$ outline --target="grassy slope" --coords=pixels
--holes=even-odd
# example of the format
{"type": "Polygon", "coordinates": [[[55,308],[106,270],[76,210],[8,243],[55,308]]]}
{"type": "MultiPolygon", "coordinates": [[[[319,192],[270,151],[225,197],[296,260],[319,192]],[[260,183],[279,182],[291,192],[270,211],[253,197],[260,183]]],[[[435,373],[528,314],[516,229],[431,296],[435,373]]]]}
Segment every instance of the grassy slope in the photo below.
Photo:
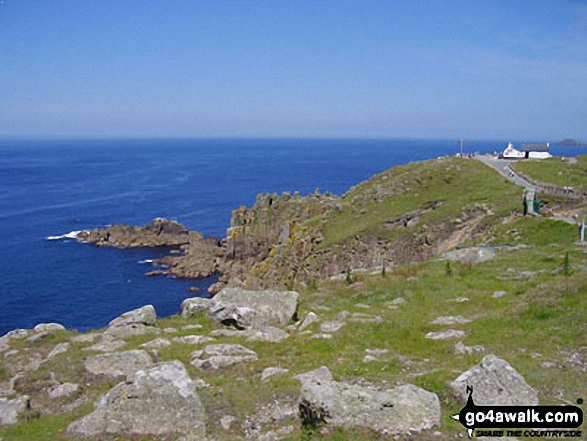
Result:
{"type": "Polygon", "coordinates": [[[477,161],[446,158],[401,166],[388,170],[353,188],[344,197],[345,204],[342,211],[329,219],[325,226],[323,248],[359,234],[373,233],[384,239],[393,240],[401,231],[384,228],[383,223],[400,217],[405,213],[423,207],[430,201],[444,201],[439,208],[424,215],[421,223],[429,223],[457,218],[463,211],[474,209],[476,205],[483,204],[493,209],[496,219],[519,209],[521,190],[494,171],[477,161]]]}
{"type": "Polygon", "coordinates": [[[587,155],[582,155],[577,157],[577,163],[570,163],[566,161],[561,161],[561,158],[557,157],[551,158],[547,160],[533,161],[525,161],[512,163],[512,167],[517,171],[537,182],[551,184],[560,187],[570,186],[574,187],[581,192],[587,192],[587,155]]]}
{"type": "MultiPolygon", "coordinates": [[[[453,264],[448,275],[445,261],[437,261],[397,268],[385,276],[358,276],[360,283],[348,286],[343,282],[323,282],[313,291],[302,292],[301,317],[311,310],[330,321],[341,311],[377,314],[383,318],[382,323],[348,323],[329,340],[315,339],[296,333],[281,343],[245,343],[243,338],[222,339],[218,341],[240,343],[258,352],[259,361],[230,368],[218,373],[202,372],[189,366],[189,355],[195,348],[191,345],[174,345],[159,351],[159,360],[182,360],[193,378],[203,378],[212,387],[200,390],[201,399],[209,414],[208,433],[221,439],[235,439],[242,435],[239,425],[262,405],[267,405],[277,400],[295,402],[299,393],[299,385],[293,375],[324,365],[330,368],[337,380],[353,380],[360,378],[386,388],[403,381],[412,383],[438,393],[442,409],[441,439],[428,432],[406,438],[415,440],[446,439],[463,434],[463,428],[448,417],[465,405],[451,396],[447,383],[480,361],[484,354],[458,355],[451,354],[455,341],[434,341],[423,338],[427,332],[451,328],[466,330],[467,335],[463,340],[466,345],[485,345],[485,354],[495,354],[511,363],[537,391],[542,404],[574,403],[587,395],[587,373],[568,359],[587,344],[587,253],[575,244],[577,229],[562,222],[536,218],[520,218],[507,225],[494,224],[492,231],[495,243],[509,243],[527,246],[500,250],[494,260],[472,266],[453,264]],[[442,326],[429,324],[440,315],[460,315],[474,320],[466,325],[442,326]],[[262,383],[259,376],[263,369],[272,366],[289,368],[290,373],[262,383]],[[369,363],[362,362],[368,348],[388,349],[388,353],[369,363]],[[220,428],[219,419],[225,415],[233,415],[240,419],[228,432],[220,428]],[[407,301],[397,309],[388,308],[389,303],[400,296],[407,301]],[[564,255],[569,252],[570,274],[562,272],[564,255]],[[464,296],[470,300],[459,304],[449,300],[464,296]],[[506,291],[505,297],[492,298],[494,291],[506,291]],[[551,362],[555,367],[541,368],[543,362],[551,362]],[[367,310],[357,304],[370,305],[367,310]]],[[[34,406],[42,405],[56,408],[70,401],[51,403],[42,392],[53,372],[58,380],[78,382],[91,397],[97,397],[113,385],[112,380],[90,383],[81,370],[84,344],[76,343],[72,349],[28,376],[17,385],[18,392],[30,394],[34,406]]],[[[67,439],[64,430],[71,421],[92,410],[91,402],[69,413],[32,418],[17,425],[0,428],[0,438],[26,440],[67,439]]],[[[381,439],[369,431],[330,429],[324,433],[304,433],[295,419],[296,432],[288,439],[361,440],[381,439]]],[[[206,334],[220,326],[204,317],[189,318],[174,317],[158,321],[160,328],[198,323],[204,326],[200,331],[179,331],[166,337],[195,333],[206,334]]],[[[12,344],[19,349],[46,353],[59,342],[68,340],[72,333],[59,333],[32,347],[21,340],[12,344]]],[[[488,181],[488,173],[475,162],[451,162],[473,172],[480,187],[487,181],[515,192],[500,179],[488,181]]],[[[448,188],[436,182],[416,205],[446,194],[448,188]]],[[[344,228],[332,223],[329,241],[342,240],[344,228]]],[[[129,338],[125,350],[136,348],[152,336],[129,338]]],[[[481,191],[471,190],[472,195],[461,195],[466,204],[484,197],[481,191]]],[[[412,207],[407,198],[394,215],[412,207]]],[[[339,220],[356,229],[343,211],[339,220]]],[[[365,215],[360,228],[374,227],[365,215]]],[[[359,191],[358,187],[350,191],[347,200],[359,191]]],[[[308,329],[319,333],[319,323],[308,329]]],[[[414,164],[402,169],[407,173],[414,164]]]]}

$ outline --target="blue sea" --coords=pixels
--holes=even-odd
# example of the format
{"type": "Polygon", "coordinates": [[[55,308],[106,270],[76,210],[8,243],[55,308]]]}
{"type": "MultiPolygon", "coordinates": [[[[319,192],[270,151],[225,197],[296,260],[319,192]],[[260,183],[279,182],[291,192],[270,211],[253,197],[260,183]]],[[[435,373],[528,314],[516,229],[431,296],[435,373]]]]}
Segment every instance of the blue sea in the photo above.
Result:
{"type": "MultiPolygon", "coordinates": [[[[253,204],[258,193],[292,191],[308,194],[318,188],[341,195],[352,186],[395,165],[458,153],[459,142],[440,140],[324,140],[302,139],[239,140],[235,139],[158,139],[154,140],[84,140],[0,141],[0,335],[15,328],[30,328],[41,322],[59,322],[67,327],[81,331],[102,327],[123,312],[152,303],[161,317],[179,313],[182,299],[193,296],[187,289],[194,285],[204,292],[215,279],[191,280],[143,276],[154,267],[148,261],[167,253],[162,249],[126,249],[100,248],[78,243],[71,239],[47,240],[51,236],[118,223],[145,225],[157,216],[174,219],[205,235],[224,236],[233,209],[253,204]]],[[[466,152],[491,152],[503,149],[508,142],[482,141],[465,144],[466,152]]],[[[553,148],[553,154],[568,156],[582,153],[581,148],[553,148]]]]}

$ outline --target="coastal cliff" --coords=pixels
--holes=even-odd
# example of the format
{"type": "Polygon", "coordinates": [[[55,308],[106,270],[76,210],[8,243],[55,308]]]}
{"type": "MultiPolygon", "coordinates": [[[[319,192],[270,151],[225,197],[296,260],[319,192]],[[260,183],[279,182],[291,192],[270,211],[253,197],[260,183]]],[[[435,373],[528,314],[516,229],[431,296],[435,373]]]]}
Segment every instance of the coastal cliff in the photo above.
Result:
{"type": "Polygon", "coordinates": [[[519,189],[477,161],[447,157],[397,167],[382,173],[352,188],[341,197],[318,191],[303,197],[297,193],[260,194],[252,207],[234,209],[225,239],[207,238],[175,222],[157,219],[150,225],[143,227],[113,226],[81,235],[78,240],[102,246],[109,245],[121,247],[146,246],[176,246],[178,251],[156,263],[166,265],[167,269],[152,271],[149,275],[161,274],[189,278],[200,278],[220,273],[220,280],[210,288],[213,295],[225,286],[253,288],[291,288],[329,278],[344,277],[350,271],[386,271],[395,266],[424,261],[471,240],[489,239],[486,233],[504,217],[520,212],[519,189]]]}
{"type": "Polygon", "coordinates": [[[226,286],[256,289],[306,287],[326,278],[343,279],[353,272],[387,272],[398,266],[426,261],[454,248],[470,243],[487,244],[495,239],[494,231],[501,225],[522,216],[521,189],[478,161],[455,158],[438,159],[408,164],[388,170],[352,188],[341,197],[318,190],[304,197],[298,193],[260,194],[251,208],[243,207],[233,210],[225,239],[206,238],[176,222],[159,219],[144,227],[115,226],[78,235],[78,240],[102,246],[132,247],[137,246],[170,246],[176,248],[170,255],[155,262],[167,268],[150,271],[147,275],[167,275],[184,278],[201,278],[217,274],[221,277],[209,290],[213,295],[226,286]]]}

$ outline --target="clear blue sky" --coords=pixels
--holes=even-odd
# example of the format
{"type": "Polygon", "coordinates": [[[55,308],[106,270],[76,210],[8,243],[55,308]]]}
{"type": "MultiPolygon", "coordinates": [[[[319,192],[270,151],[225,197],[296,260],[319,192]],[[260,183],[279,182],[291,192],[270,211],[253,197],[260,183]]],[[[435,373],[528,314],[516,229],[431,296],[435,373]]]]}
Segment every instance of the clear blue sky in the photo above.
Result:
{"type": "Polygon", "coordinates": [[[558,140],[565,136],[587,140],[587,1],[477,0],[450,1],[436,0],[237,0],[0,0],[0,99],[0,137],[186,137],[382,137],[558,140]]]}

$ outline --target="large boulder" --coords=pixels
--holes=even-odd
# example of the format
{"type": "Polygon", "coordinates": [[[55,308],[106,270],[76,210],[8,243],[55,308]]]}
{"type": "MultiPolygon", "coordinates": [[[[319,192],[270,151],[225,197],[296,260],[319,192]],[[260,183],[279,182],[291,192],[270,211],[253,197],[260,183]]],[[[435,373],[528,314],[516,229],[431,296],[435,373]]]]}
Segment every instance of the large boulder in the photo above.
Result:
{"type": "Polygon", "coordinates": [[[34,331],[37,332],[50,332],[66,330],[66,328],[62,325],[58,323],[40,323],[34,327],[34,331]]]}
{"type": "Polygon", "coordinates": [[[539,401],[535,390],[527,384],[524,378],[510,365],[505,361],[493,355],[486,355],[480,364],[462,374],[450,384],[455,393],[465,402],[467,401],[467,386],[473,386],[473,399],[476,405],[538,405],[539,401]]]}
{"type": "Polygon", "coordinates": [[[151,305],[147,305],[142,307],[125,313],[111,321],[105,333],[106,335],[119,338],[124,338],[136,335],[141,335],[149,333],[159,333],[160,331],[155,327],[157,318],[155,308],[151,305]]]}
{"type": "Polygon", "coordinates": [[[142,307],[131,311],[126,312],[113,320],[109,323],[109,327],[121,326],[125,326],[135,324],[140,324],[148,326],[156,326],[156,317],[157,319],[155,308],[151,305],[146,305],[142,307]]]}
{"type": "Polygon", "coordinates": [[[205,413],[196,390],[196,386],[189,376],[183,364],[178,361],[157,364],[147,369],[138,371],[114,387],[96,403],[94,412],[68,425],[67,431],[75,436],[88,437],[120,436],[125,437],[160,437],[185,436],[191,439],[205,439],[205,413]]]}
{"type": "Polygon", "coordinates": [[[440,425],[440,406],[438,398],[435,394],[409,384],[403,385],[390,390],[380,391],[365,387],[329,380],[327,375],[320,375],[320,380],[314,375],[297,377],[302,383],[301,394],[299,405],[301,418],[305,425],[316,425],[322,423],[345,428],[371,428],[383,436],[402,435],[429,429],[440,425]]]}
{"type": "Polygon", "coordinates": [[[102,354],[89,357],[83,362],[88,373],[94,375],[103,375],[115,378],[125,377],[150,366],[153,364],[151,357],[145,350],[131,350],[122,352],[102,354]]]}
{"type": "Polygon", "coordinates": [[[299,301],[299,293],[292,291],[249,291],[238,288],[225,288],[212,299],[209,312],[212,318],[226,325],[232,325],[239,329],[254,328],[271,324],[286,325],[292,320],[296,320],[299,301]]]}
{"type": "Polygon", "coordinates": [[[198,297],[191,298],[187,298],[183,301],[181,305],[182,313],[181,312],[182,317],[190,317],[202,312],[207,312],[211,304],[211,300],[206,298],[198,297]]]}

